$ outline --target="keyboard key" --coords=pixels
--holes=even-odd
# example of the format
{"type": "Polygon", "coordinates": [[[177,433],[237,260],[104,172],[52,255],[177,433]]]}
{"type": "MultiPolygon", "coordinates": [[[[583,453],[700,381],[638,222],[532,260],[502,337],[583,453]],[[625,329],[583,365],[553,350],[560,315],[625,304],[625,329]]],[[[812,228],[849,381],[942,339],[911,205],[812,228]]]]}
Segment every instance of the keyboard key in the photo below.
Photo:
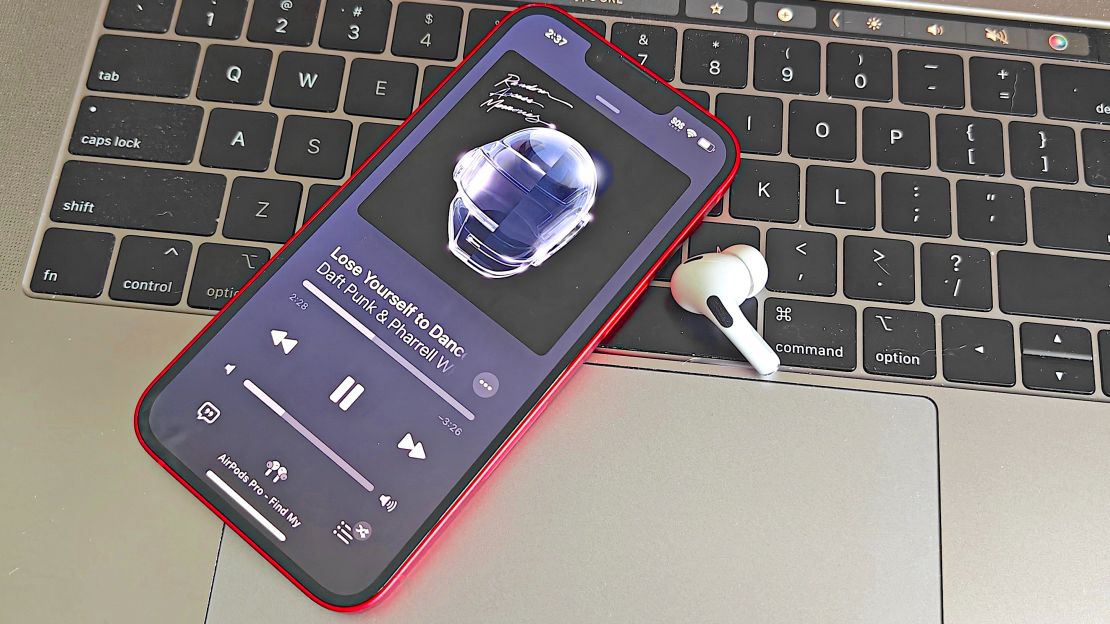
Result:
{"type": "Polygon", "coordinates": [[[663,264],[657,271],[653,278],[655,281],[666,282],[670,281],[674,271],[682,263],[682,258],[681,249],[676,249],[666,260],[663,264]]]}
{"type": "Polygon", "coordinates": [[[791,155],[798,157],[849,162],[856,159],[856,109],[850,105],[796,100],[790,103],[789,148],[791,155]]]}
{"type": "Polygon", "coordinates": [[[579,18],[586,26],[597,33],[602,37],[606,37],[606,23],[599,19],[589,19],[579,18]]]}
{"type": "Polygon", "coordinates": [[[711,97],[709,93],[699,90],[687,89],[683,89],[680,91],[703,108],[707,110],[710,108],[711,102],[711,97]]]}
{"type": "Polygon", "coordinates": [[[427,65],[424,70],[421,82],[420,102],[424,101],[440,83],[444,81],[454,68],[446,66],[427,65]]]}
{"type": "Polygon", "coordinates": [[[227,109],[213,109],[210,114],[205,139],[200,158],[201,164],[205,166],[255,171],[265,171],[269,166],[278,119],[276,114],[265,112],[248,111],[227,109]]]}
{"type": "Polygon", "coordinates": [[[1004,313],[1106,323],[1110,323],[1110,261],[1065,256],[1006,251],[997,253],[999,306],[1004,313]]]}
{"type": "Polygon", "coordinates": [[[225,176],[215,174],[75,161],[67,161],[63,167],[51,208],[51,220],[61,222],[207,236],[215,233],[225,190],[225,176]]]}
{"type": "Polygon", "coordinates": [[[894,173],[887,173],[882,176],[882,226],[885,231],[893,233],[941,237],[951,236],[950,182],[944,178],[894,173]]]}
{"type": "Polygon", "coordinates": [[[873,172],[865,169],[852,169],[812,165],[806,169],[806,222],[813,225],[865,230],[875,229],[875,177],[873,172]]]}
{"type": "Polygon", "coordinates": [[[31,290],[38,293],[95,298],[102,293],[115,240],[112,234],[104,232],[93,232],[56,228],[46,230],[40,245],[36,262],[30,285],[31,290]]]}
{"type": "Polygon", "coordinates": [[[1023,383],[1029,389],[1076,394],[1093,394],[1095,387],[1094,369],[1092,361],[1069,359],[1049,358],[1023,355],[1021,359],[1023,383]]]}
{"type": "Polygon", "coordinates": [[[738,33],[689,29],[684,32],[683,43],[682,81],[688,84],[709,86],[739,88],[747,85],[748,37],[738,33]]]}
{"type": "Polygon", "coordinates": [[[754,85],[758,90],[776,92],[815,95],[820,91],[820,63],[821,52],[819,43],[812,41],[764,36],[758,36],[755,41],[754,85]]]}
{"type": "Polygon", "coordinates": [[[1027,241],[1025,197],[1023,189],[1017,185],[961,180],[956,184],[957,206],[957,224],[959,236],[965,240],[1017,244],[1023,244],[1027,241]]]}
{"type": "Polygon", "coordinates": [[[766,255],[770,269],[767,286],[770,291],[825,296],[831,296],[836,293],[837,277],[837,238],[830,233],[779,229],[768,229],[766,255]]]}
{"type": "Polygon", "coordinates": [[[717,96],[716,113],[736,134],[744,154],[760,154],[779,155],[782,151],[783,117],[783,102],[777,98],[722,93],[717,96]]]}
{"type": "Polygon", "coordinates": [[[338,179],[344,177],[352,127],[352,123],[345,120],[319,118],[299,116],[287,116],[285,120],[280,142],[275,168],[278,172],[287,175],[300,175],[310,177],[338,179]]]}
{"type": "Polygon", "coordinates": [[[192,161],[203,117],[203,110],[197,106],[133,100],[124,100],[96,97],[85,97],[82,102],[75,124],[69,147],[71,154],[181,164],[187,164],[192,161]]]}
{"type": "Polygon", "coordinates": [[[1021,61],[979,57],[972,57],[969,62],[969,77],[971,88],[971,104],[975,110],[981,112],[1031,116],[1037,114],[1037,101],[1035,72],[1031,63],[1021,61]]]}
{"type": "Polygon", "coordinates": [[[270,257],[269,251],[262,248],[210,243],[202,243],[199,248],[188,297],[188,305],[195,308],[217,310],[223,307],[270,257]]]}
{"type": "Polygon", "coordinates": [[[113,300],[163,305],[175,305],[180,302],[193,245],[189,241],[126,235],[122,240],[108,294],[113,300]]]}
{"type": "Polygon", "coordinates": [[[175,29],[178,35],[236,40],[240,37],[247,8],[247,0],[182,0],[182,6],[175,29]]]}
{"type": "Polygon", "coordinates": [[[739,174],[730,189],[730,213],[734,218],[793,223],[798,222],[800,197],[800,170],[797,164],[786,162],[775,162],[746,159],[740,168],[739,174]]]}
{"type": "Polygon", "coordinates": [[[993,308],[990,253],[985,249],[959,246],[926,243],[921,245],[922,301],[928,306],[987,311],[993,308]]]}
{"type": "Polygon", "coordinates": [[[365,122],[359,126],[352,165],[352,172],[358,169],[371,155],[390,135],[396,128],[396,126],[372,122],[365,122]]]}
{"type": "Polygon", "coordinates": [[[778,354],[783,365],[829,370],[850,371],[856,369],[856,311],[854,307],[847,305],[775,298],[767,298],[764,304],[764,337],[773,350],[778,354]]]}
{"type": "Polygon", "coordinates": [[[1075,134],[1071,128],[1063,126],[1015,122],[1009,124],[1011,171],[1015,177],[1023,179],[1073,184],[1078,182],[1078,171],[1075,134]]]}
{"type": "Polygon", "coordinates": [[[677,29],[669,27],[619,22],[614,24],[611,40],[613,44],[622,49],[647,68],[667,81],[674,80],[677,46],[677,29]]]}
{"type": "Polygon", "coordinates": [[[1046,97],[1043,102],[1044,114],[1049,118],[1105,124],[1110,123],[1110,72],[1100,69],[1082,67],[1051,65],[1041,65],[1042,92],[1046,94],[1054,94],[1059,97],[1046,97]]]}
{"type": "Polygon", "coordinates": [[[1110,188],[1110,131],[1098,130],[1087,128],[1082,130],[1082,137],[1085,173],[1086,184],[1097,187],[1110,188]]]}
{"type": "Polygon", "coordinates": [[[314,215],[340,187],[339,186],[323,184],[316,184],[311,186],[307,195],[305,209],[302,220],[302,224],[314,215]]]}
{"type": "Polygon", "coordinates": [[[927,379],[936,377],[936,331],[934,316],[925,312],[869,307],[863,313],[864,349],[864,369],[871,374],[927,379]]]}
{"type": "Polygon", "coordinates": [[[307,46],[312,43],[321,0],[255,0],[247,32],[247,37],[250,41],[298,46],[307,46]]]}
{"type": "Polygon", "coordinates": [[[760,250],[760,232],[758,228],[752,226],[729,223],[709,222],[704,222],[692,232],[688,244],[690,258],[701,254],[719,252],[733,245],[745,244],[760,250]]]}
{"type": "MultiPolygon", "coordinates": [[[[638,300],[635,306],[614,333],[603,341],[605,347],[626,350],[732,360],[741,360],[741,356],[729,340],[706,318],[685,311],[675,303],[668,288],[649,287],[638,300]]],[[[747,318],[753,323],[758,305],[756,299],[749,299],[741,308],[747,318]]]]}
{"type": "Polygon", "coordinates": [[[1071,359],[1093,360],[1093,356],[1090,332],[1084,328],[1042,324],[1038,323],[1021,323],[1021,335],[1022,353],[1026,355],[1071,359]]]}
{"type": "Polygon", "coordinates": [[[190,94],[200,48],[197,43],[128,37],[113,35],[104,35],[99,39],[87,82],[88,90],[182,98],[190,94]]]}
{"type": "Polygon", "coordinates": [[[223,229],[224,234],[227,238],[277,243],[284,243],[293,235],[299,212],[302,187],[300,183],[292,181],[245,177],[239,177],[233,182],[223,229]]]}
{"type": "Polygon", "coordinates": [[[950,115],[938,115],[936,118],[937,164],[940,169],[951,172],[982,175],[1001,176],[1005,170],[1002,126],[1000,120],[950,115]]]}
{"type": "Polygon", "coordinates": [[[1016,384],[1016,370],[1014,358],[1014,339],[1012,325],[1006,320],[947,315],[942,318],[942,356],[945,379],[954,382],[1009,387],[1016,384]]]}
{"type": "Polygon", "coordinates": [[[357,59],[352,62],[351,71],[344,107],[345,112],[349,114],[382,117],[403,120],[412,113],[416,84],[417,66],[410,63],[365,59],[357,59]]]}
{"type": "Polygon", "coordinates": [[[384,52],[392,8],[390,0],[327,0],[320,35],[320,46],[324,48],[370,53],[384,52]]]}
{"type": "Polygon", "coordinates": [[[398,6],[392,46],[392,51],[394,55],[443,60],[454,60],[457,55],[463,12],[461,8],[456,6],[421,4],[409,2],[403,2],[398,6]]]}
{"type": "Polygon", "coordinates": [[[1032,209],[1033,240],[1040,247],[1101,253],[1110,253],[1110,195],[1049,188],[1033,188],[1030,193],[1032,209]]]}
{"type": "Polygon", "coordinates": [[[904,240],[849,236],[844,238],[844,294],[850,298],[899,303],[912,303],[915,298],[914,244],[904,240]]]}
{"type": "Polygon", "coordinates": [[[110,0],[107,10],[104,23],[105,27],[111,29],[158,33],[168,32],[175,6],[175,0],[146,0],[140,3],[133,0],[110,0]]]}
{"type": "Polygon", "coordinates": [[[212,45],[207,48],[199,82],[197,97],[203,100],[243,104],[258,104],[262,103],[268,81],[272,56],[271,50],[234,46],[212,45]]]}
{"type": "Polygon", "coordinates": [[[492,10],[484,9],[472,9],[469,15],[464,46],[464,54],[469,54],[477,45],[501,20],[508,13],[504,11],[492,10]]]}
{"type": "Polygon", "coordinates": [[[907,50],[901,50],[899,54],[898,67],[900,101],[907,104],[946,108],[964,108],[964,89],[963,60],[957,55],[907,50]]]}
{"type": "Polygon", "coordinates": [[[1100,355],[1102,372],[1102,388],[1105,395],[1110,396],[1110,330],[1101,330],[1099,334],[1100,355]]]}
{"type": "Polygon", "coordinates": [[[890,102],[892,98],[892,52],[886,48],[850,44],[830,43],[827,47],[827,82],[826,89],[829,95],[834,97],[885,102],[890,102]]]}
{"type": "Polygon", "coordinates": [[[337,109],[345,65],[344,58],[337,56],[312,54],[296,52],[284,52],[279,57],[270,101],[274,106],[324,112],[332,112],[337,109]]]}
{"type": "Polygon", "coordinates": [[[863,158],[868,164],[924,169],[931,165],[931,129],[929,117],[926,113],[882,108],[868,107],[863,111],[863,158]]]}

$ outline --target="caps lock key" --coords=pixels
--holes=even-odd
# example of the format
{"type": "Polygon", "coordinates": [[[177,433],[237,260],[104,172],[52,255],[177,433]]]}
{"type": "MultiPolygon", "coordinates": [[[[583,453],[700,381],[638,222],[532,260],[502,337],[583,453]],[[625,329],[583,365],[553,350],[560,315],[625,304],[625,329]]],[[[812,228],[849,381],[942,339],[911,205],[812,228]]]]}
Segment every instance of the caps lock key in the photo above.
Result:
{"type": "Polygon", "coordinates": [[[204,112],[199,106],[97,97],[86,97],[82,102],[68,149],[72,154],[179,164],[187,164],[192,162],[204,112]]]}

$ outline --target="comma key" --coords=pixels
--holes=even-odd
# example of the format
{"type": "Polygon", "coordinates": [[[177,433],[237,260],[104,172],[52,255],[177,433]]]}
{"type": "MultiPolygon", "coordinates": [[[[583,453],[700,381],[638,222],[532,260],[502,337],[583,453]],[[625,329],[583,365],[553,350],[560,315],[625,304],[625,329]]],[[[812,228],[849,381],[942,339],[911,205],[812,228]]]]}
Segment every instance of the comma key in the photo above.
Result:
{"type": "Polygon", "coordinates": [[[857,367],[856,311],[854,307],[847,305],[773,298],[768,298],[764,304],[764,336],[766,341],[779,356],[783,365],[831,370],[852,371],[857,367]]]}

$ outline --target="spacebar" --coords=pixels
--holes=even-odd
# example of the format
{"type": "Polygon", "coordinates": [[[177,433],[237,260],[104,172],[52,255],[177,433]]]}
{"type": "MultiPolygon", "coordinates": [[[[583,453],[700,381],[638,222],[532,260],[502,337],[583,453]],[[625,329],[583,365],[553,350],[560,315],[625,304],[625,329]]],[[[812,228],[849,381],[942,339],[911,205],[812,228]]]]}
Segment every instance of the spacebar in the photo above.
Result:
{"type": "Polygon", "coordinates": [[[1110,323],[1110,261],[1062,256],[1003,251],[998,254],[999,298],[1001,309],[1006,313],[1110,323]]]}

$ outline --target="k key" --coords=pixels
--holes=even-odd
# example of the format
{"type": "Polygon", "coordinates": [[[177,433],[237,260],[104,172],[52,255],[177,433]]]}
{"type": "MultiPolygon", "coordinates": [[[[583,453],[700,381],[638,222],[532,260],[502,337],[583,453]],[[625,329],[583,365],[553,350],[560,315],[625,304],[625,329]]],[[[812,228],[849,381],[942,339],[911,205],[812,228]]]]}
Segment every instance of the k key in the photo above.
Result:
{"type": "Polygon", "coordinates": [[[734,218],[791,223],[797,222],[799,217],[800,170],[797,164],[784,162],[760,161],[748,159],[745,163],[730,190],[730,213],[734,218]]]}

